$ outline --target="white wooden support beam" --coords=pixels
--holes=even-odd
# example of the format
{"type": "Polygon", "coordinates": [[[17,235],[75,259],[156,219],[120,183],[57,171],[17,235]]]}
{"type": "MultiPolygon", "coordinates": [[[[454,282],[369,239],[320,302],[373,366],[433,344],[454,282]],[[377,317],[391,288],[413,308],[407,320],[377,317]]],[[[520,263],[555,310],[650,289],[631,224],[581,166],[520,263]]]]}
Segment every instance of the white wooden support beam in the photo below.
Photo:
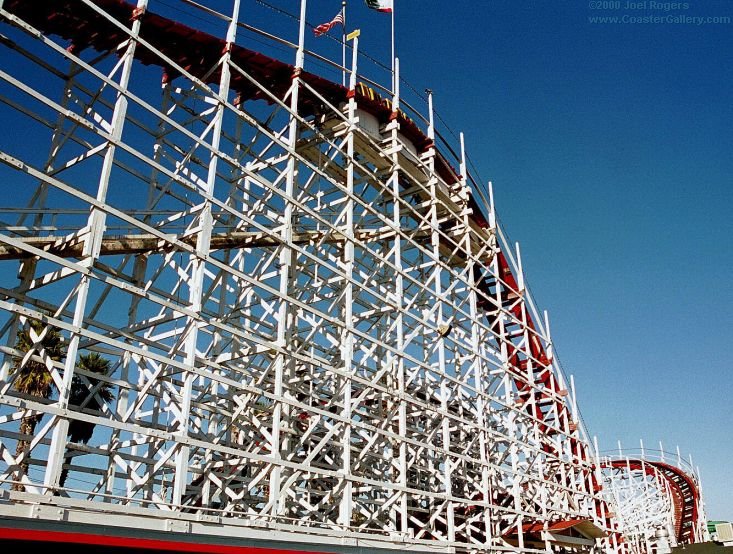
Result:
{"type": "MultiPolygon", "coordinates": [[[[284,380],[292,368],[293,359],[285,354],[293,328],[293,315],[288,298],[294,277],[295,253],[291,247],[285,245],[280,252],[280,271],[279,290],[281,297],[278,308],[277,329],[277,346],[283,350],[276,355],[274,392],[276,399],[272,415],[272,431],[270,443],[271,454],[277,461],[272,467],[270,477],[269,502],[270,512],[275,517],[285,510],[281,500],[281,478],[282,468],[279,462],[286,447],[281,437],[285,406],[280,399],[285,391],[284,380]]],[[[290,111],[287,135],[289,146],[293,152],[288,158],[285,181],[282,234],[284,242],[288,244],[292,242],[294,209],[293,201],[297,178],[297,159],[295,153],[299,132],[299,122],[297,116],[299,104],[300,76],[304,63],[306,12],[307,0],[301,0],[300,7],[299,32],[298,47],[296,51],[295,69],[290,92],[290,111]]]]}
{"type": "Polygon", "coordinates": [[[495,208],[494,197],[493,184],[490,180],[488,183],[489,203],[489,225],[490,229],[495,230],[497,225],[496,211],[495,208]]]}
{"type": "MultiPolygon", "coordinates": [[[[54,428],[48,456],[48,462],[44,477],[44,486],[51,490],[58,486],[61,472],[69,425],[69,420],[62,417],[54,428]]],[[[98,256],[106,221],[106,212],[94,208],[89,216],[88,225],[89,232],[84,238],[85,244],[82,263],[90,268],[98,256]]],[[[72,382],[78,357],[79,335],[75,333],[71,336],[67,349],[62,386],[59,389],[58,405],[63,410],[68,408],[72,382]]],[[[122,61],[119,86],[125,91],[128,86],[137,42],[134,38],[139,35],[141,21],[139,17],[133,22],[131,31],[133,39],[128,42],[122,61]]],[[[100,202],[105,202],[108,192],[110,177],[114,161],[116,148],[115,143],[110,143],[105,152],[98,185],[96,199],[100,202]]],[[[73,325],[78,328],[82,327],[87,305],[90,283],[90,278],[86,275],[82,275],[77,289],[74,307],[73,325]]],[[[111,134],[113,139],[117,140],[121,138],[127,111],[128,101],[124,93],[117,96],[111,119],[111,134]]],[[[138,0],[138,10],[144,10],[147,5],[147,0],[138,0]]]]}
{"type": "MultiPolygon", "coordinates": [[[[226,41],[227,46],[220,63],[221,69],[218,97],[214,99],[216,103],[211,140],[205,193],[213,196],[217,179],[218,153],[222,135],[223,120],[225,112],[224,102],[228,101],[231,73],[229,62],[231,55],[231,48],[235,40],[239,16],[240,0],[233,0],[232,17],[228,26],[226,41]]],[[[206,265],[203,258],[208,257],[213,226],[212,207],[210,202],[205,201],[199,216],[196,250],[196,255],[191,257],[189,264],[192,269],[190,277],[189,304],[195,312],[201,311],[204,293],[203,288],[206,265]]],[[[177,505],[181,504],[188,484],[190,447],[184,441],[176,454],[176,470],[172,495],[172,504],[177,505]]],[[[190,372],[184,376],[181,394],[181,405],[177,428],[177,432],[185,440],[189,434],[191,407],[192,403],[194,374],[190,372]]],[[[196,324],[189,324],[184,346],[185,364],[193,368],[196,363],[199,329],[196,324]]]]}
{"type": "MultiPolygon", "coordinates": [[[[352,428],[350,423],[352,416],[352,380],[350,376],[354,371],[353,363],[354,351],[354,337],[351,330],[354,326],[354,289],[353,280],[355,248],[354,241],[355,230],[354,225],[354,180],[355,176],[354,159],[355,152],[354,141],[355,127],[358,121],[355,94],[350,94],[348,102],[348,121],[346,161],[346,189],[347,195],[345,211],[346,220],[343,232],[345,238],[343,254],[345,275],[343,297],[344,326],[342,330],[341,351],[343,370],[346,375],[343,386],[342,417],[347,422],[343,426],[341,441],[341,468],[343,475],[342,497],[340,503],[339,523],[346,529],[352,524],[353,498],[351,475],[352,471],[351,451],[352,447],[352,428]]],[[[354,39],[350,83],[350,90],[354,92],[356,85],[358,54],[358,35],[354,39]]]]}

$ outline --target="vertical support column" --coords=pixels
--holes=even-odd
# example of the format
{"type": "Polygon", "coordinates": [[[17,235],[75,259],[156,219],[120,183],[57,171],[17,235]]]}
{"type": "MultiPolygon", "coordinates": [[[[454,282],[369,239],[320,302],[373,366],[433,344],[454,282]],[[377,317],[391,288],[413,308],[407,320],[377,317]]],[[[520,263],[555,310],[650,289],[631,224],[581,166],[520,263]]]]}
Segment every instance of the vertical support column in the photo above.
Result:
{"type": "MultiPolygon", "coordinates": [[[[438,199],[438,180],[435,170],[435,159],[436,151],[434,143],[435,134],[433,100],[432,91],[428,91],[429,126],[428,130],[429,148],[424,157],[429,169],[430,179],[429,183],[431,200],[430,213],[432,254],[435,262],[433,281],[433,286],[438,304],[436,318],[437,324],[449,328],[450,322],[444,321],[444,293],[442,289],[442,273],[440,249],[440,223],[438,210],[440,203],[438,199]]],[[[439,377],[447,374],[446,353],[446,339],[448,333],[439,332],[437,341],[438,371],[439,377]]],[[[446,398],[448,394],[445,383],[443,378],[440,384],[441,411],[445,412],[447,402],[446,398]]],[[[441,426],[442,439],[445,447],[446,434],[449,436],[449,422],[443,414],[441,426]]],[[[444,461],[443,473],[445,477],[447,462],[444,461]]]]}
{"type": "MultiPolygon", "coordinates": [[[[144,286],[144,280],[147,267],[147,254],[142,253],[136,256],[133,268],[133,283],[137,286],[144,286]]],[[[115,487],[116,465],[114,448],[110,448],[107,459],[108,463],[105,490],[105,494],[113,494],[115,487]]],[[[128,409],[130,392],[126,386],[119,386],[117,392],[116,414],[119,419],[123,418],[128,409]]],[[[133,363],[132,355],[129,351],[125,351],[122,356],[120,374],[120,382],[129,383],[130,368],[133,363]]],[[[141,299],[133,295],[128,312],[127,327],[131,328],[137,320],[138,307],[141,299]]],[[[120,431],[113,431],[109,444],[116,446],[119,442],[120,431]]],[[[132,494],[133,483],[131,478],[126,481],[126,489],[128,494],[132,494]]],[[[133,440],[132,455],[137,455],[137,444],[133,440]]]]}
{"type": "MultiPolygon", "coordinates": [[[[640,439],[641,455],[640,459],[641,465],[641,478],[643,482],[643,493],[636,492],[637,494],[641,494],[647,503],[650,496],[649,489],[650,485],[646,466],[644,445],[642,439],[640,439]]],[[[651,542],[648,535],[644,534],[639,540],[643,540],[645,545],[644,552],[653,552],[651,542]]],[[[656,471],[652,468],[653,473],[656,479],[656,471]]]]}
{"type": "MultiPolygon", "coordinates": [[[[499,357],[502,363],[504,396],[505,409],[502,423],[506,428],[511,472],[510,476],[511,486],[509,493],[514,499],[513,508],[516,513],[513,527],[516,531],[518,539],[518,549],[523,550],[524,546],[522,506],[520,497],[521,493],[518,472],[517,420],[519,408],[515,402],[513,385],[516,381],[516,373],[512,366],[510,354],[510,342],[507,329],[507,316],[505,304],[509,290],[505,282],[499,255],[495,255],[491,262],[491,276],[495,283],[495,288],[492,301],[496,304],[494,320],[490,328],[496,339],[499,351],[499,357]]],[[[498,223],[496,218],[493,185],[489,187],[490,202],[490,226],[498,231],[498,223]]],[[[497,534],[501,535],[507,532],[512,532],[512,527],[500,527],[502,523],[508,522],[511,515],[502,511],[501,518],[497,523],[497,534]]]]}
{"type": "MultiPolygon", "coordinates": [[[[446,492],[446,512],[448,540],[452,542],[456,539],[455,520],[455,503],[452,499],[453,493],[452,488],[453,480],[452,475],[454,463],[450,455],[451,445],[450,419],[445,415],[442,424],[442,442],[446,453],[444,465],[444,477],[446,492]]],[[[461,152],[459,184],[461,198],[463,237],[463,247],[465,251],[469,268],[468,273],[468,286],[473,287],[472,249],[470,233],[468,208],[469,194],[466,177],[467,173],[463,133],[460,133],[460,148],[461,152]]],[[[478,347],[475,325],[476,323],[477,307],[474,289],[469,288],[469,296],[471,323],[471,338],[474,357],[472,363],[476,363],[476,354],[478,347]]],[[[441,409],[446,414],[449,407],[449,392],[447,380],[443,379],[441,383],[441,409]]]]}
{"type": "Polygon", "coordinates": [[[698,511],[697,509],[698,516],[694,522],[695,534],[695,542],[704,542],[710,539],[708,535],[706,524],[707,520],[703,496],[701,475],[699,465],[696,465],[693,473],[693,477],[696,477],[697,481],[696,485],[698,489],[698,511]]]}
{"type": "MultiPolygon", "coordinates": [[[[251,290],[251,284],[238,280],[235,287],[236,295],[236,305],[241,307],[237,325],[245,335],[251,331],[252,325],[252,318],[251,309],[247,300],[248,294],[251,290]]],[[[242,175],[237,167],[237,178],[233,180],[232,192],[233,196],[242,195],[236,199],[238,203],[234,208],[246,213],[251,210],[254,199],[251,193],[251,178],[246,175],[242,175]]],[[[244,118],[238,114],[235,123],[235,157],[239,163],[246,164],[246,158],[249,148],[243,141],[243,131],[245,127],[244,118]]],[[[232,340],[232,356],[243,356],[245,348],[244,343],[240,336],[234,336],[232,340]]],[[[239,252],[236,262],[236,269],[242,273],[246,272],[246,262],[251,253],[243,249],[239,252]]],[[[234,106],[239,110],[243,110],[244,99],[238,94],[234,101],[234,106]]],[[[238,436],[239,430],[233,429],[233,434],[238,436]]]]}
{"type": "MultiPolygon", "coordinates": [[[[139,456],[139,452],[145,449],[143,442],[148,442],[147,452],[141,457],[149,459],[146,473],[152,473],[155,463],[152,454],[156,451],[155,440],[143,435],[133,435],[141,441],[134,440],[130,451],[133,459],[139,456]]],[[[133,270],[133,280],[136,285],[143,287],[147,268],[147,253],[136,255],[133,270]]],[[[161,162],[166,125],[163,119],[159,118],[157,126],[157,136],[153,151],[153,160],[157,163],[161,162]]],[[[146,206],[148,210],[152,210],[157,202],[157,191],[156,184],[159,172],[158,168],[153,168],[151,172],[146,206]]],[[[164,72],[161,87],[162,91],[161,114],[169,114],[168,110],[172,103],[170,81],[164,72]]],[[[108,495],[114,493],[116,469],[115,453],[112,449],[109,454],[109,464],[105,489],[108,495]]],[[[125,387],[119,387],[116,409],[118,418],[123,418],[129,408],[129,390],[125,387]]],[[[120,379],[126,383],[130,378],[130,371],[133,361],[130,352],[125,352],[122,359],[120,379]]],[[[138,308],[141,298],[133,296],[128,311],[128,328],[138,321],[138,308]]],[[[157,424],[157,418],[161,411],[160,407],[161,398],[154,398],[151,413],[153,425],[157,424]]],[[[144,487],[143,494],[146,499],[153,498],[154,481],[152,478],[149,484],[144,487]]],[[[145,383],[142,369],[145,364],[144,360],[138,367],[138,386],[143,387],[145,383]]],[[[128,495],[133,495],[134,481],[128,478],[126,482],[126,490],[128,495]]],[[[120,433],[115,430],[111,443],[115,445],[120,433]]],[[[145,214],[144,222],[149,223],[152,218],[150,214],[145,214]]],[[[131,471],[135,471],[139,462],[131,462],[131,471]]],[[[148,345],[144,342],[139,346],[144,350],[148,350],[148,345]]]]}
{"type": "Polygon", "coordinates": [[[290,151],[286,170],[285,189],[285,204],[283,214],[282,236],[284,245],[280,258],[280,303],[278,311],[278,318],[276,343],[280,350],[276,355],[274,392],[275,398],[273,410],[272,431],[270,444],[271,456],[276,460],[270,475],[270,487],[268,505],[272,515],[279,515],[283,509],[279,501],[282,471],[282,451],[287,445],[281,442],[281,423],[284,411],[283,399],[284,389],[284,378],[287,368],[293,360],[282,352],[287,348],[293,324],[288,296],[290,291],[294,268],[295,253],[291,247],[293,234],[293,216],[294,208],[292,203],[297,175],[297,164],[295,151],[299,132],[297,119],[300,78],[304,63],[304,52],[306,9],[306,0],[301,0],[298,47],[290,94],[290,112],[288,130],[288,147],[290,151]]]}
{"type": "MultiPolygon", "coordinates": [[[[483,350],[480,340],[480,333],[477,289],[477,285],[473,268],[475,263],[479,263],[484,254],[485,245],[477,244],[478,251],[474,251],[469,211],[464,208],[462,221],[464,234],[463,239],[466,258],[466,270],[471,326],[471,360],[473,381],[477,396],[475,416],[477,425],[479,429],[479,443],[481,467],[481,485],[480,498],[483,503],[490,502],[488,443],[487,430],[488,426],[486,410],[490,408],[485,403],[485,397],[482,354],[483,350]]],[[[462,189],[468,192],[467,183],[467,169],[464,134],[460,132],[460,144],[462,189]]],[[[489,545],[493,542],[491,527],[491,513],[489,508],[484,508],[483,512],[485,539],[485,545],[489,545]]]]}
{"type": "Polygon", "coordinates": [[[352,511],[351,452],[352,384],[354,339],[353,334],[353,286],[352,282],[354,262],[354,129],[357,123],[355,94],[357,75],[358,36],[353,39],[352,64],[349,86],[347,115],[349,125],[346,140],[347,149],[346,172],[346,220],[343,234],[345,238],[344,251],[344,271],[345,275],[344,296],[344,327],[342,333],[342,359],[344,371],[347,376],[344,381],[342,417],[345,421],[341,440],[342,454],[343,489],[338,522],[345,528],[350,526],[352,511]]]}
{"type": "Polygon", "coordinates": [[[526,359],[526,377],[529,390],[529,397],[528,401],[531,405],[534,413],[539,412],[536,408],[536,395],[534,369],[534,362],[532,358],[532,350],[530,346],[530,341],[534,339],[529,330],[526,298],[527,290],[526,292],[521,253],[519,243],[515,243],[515,248],[517,271],[517,283],[520,307],[521,309],[521,321],[524,350],[524,354],[526,359]]]}
{"type": "MultiPolygon", "coordinates": [[[[527,382],[527,394],[525,398],[525,402],[531,412],[532,420],[527,422],[532,427],[531,434],[538,440],[543,440],[542,437],[546,435],[547,427],[542,419],[543,415],[537,404],[537,382],[535,378],[535,363],[531,346],[531,341],[535,340],[535,336],[530,332],[529,321],[525,282],[520,248],[518,243],[515,243],[517,292],[520,311],[520,331],[522,338],[520,345],[516,345],[517,355],[521,350],[524,360],[519,359],[519,365],[522,361],[526,364],[524,376],[527,382]]],[[[525,450],[524,457],[529,458],[533,456],[533,451],[527,450],[527,446],[519,442],[525,450]]],[[[564,473],[565,463],[560,468],[563,476],[563,484],[567,484],[567,479],[564,473]]],[[[547,488],[548,484],[543,476],[537,476],[542,480],[541,486],[547,488]]],[[[517,366],[517,371],[521,372],[521,365],[517,366]]]]}
{"type": "MultiPolygon", "coordinates": [[[[495,263],[498,256],[498,234],[496,213],[494,200],[493,183],[488,181],[489,209],[488,217],[489,229],[493,236],[492,252],[490,263],[495,263]]],[[[487,430],[487,441],[485,447],[487,462],[486,470],[487,474],[487,495],[484,500],[493,505],[494,500],[493,495],[496,477],[496,470],[493,466],[494,460],[491,454],[491,449],[493,445],[489,432],[487,430]]],[[[497,518],[493,509],[490,507],[485,509],[487,544],[492,544],[494,536],[500,536],[500,522],[497,518]]],[[[486,417],[493,414],[490,412],[483,417],[488,430],[492,428],[493,422],[493,417],[486,417]]],[[[482,298],[482,305],[486,305],[488,299],[482,298]]],[[[477,288],[479,284],[474,278],[472,281],[477,288]]],[[[494,392],[487,390],[488,394],[493,396],[494,392]]],[[[491,373],[491,367],[486,367],[487,371],[491,373]]],[[[488,406],[491,409],[491,399],[488,406]]]]}
{"type": "MultiPolygon", "coordinates": [[[[96,198],[98,202],[105,203],[116,150],[115,141],[121,139],[127,112],[128,102],[125,93],[128,87],[141,23],[141,16],[147,5],[147,0],[139,0],[126,49],[123,55],[119,85],[121,90],[117,96],[112,116],[110,133],[112,140],[107,146],[102,165],[96,198]]],[[[69,424],[69,419],[60,418],[54,428],[48,455],[48,462],[44,478],[44,486],[52,490],[58,486],[61,471],[69,424]]],[[[83,254],[80,263],[88,268],[92,267],[99,254],[106,223],[106,213],[98,208],[92,207],[87,226],[88,233],[84,236],[83,254]]],[[[77,358],[80,337],[79,333],[73,333],[68,344],[62,383],[59,392],[58,406],[62,412],[68,409],[71,386],[77,358]]],[[[75,329],[82,328],[90,284],[90,277],[86,274],[81,276],[77,289],[72,324],[75,329]]]]}
{"type": "Polygon", "coordinates": [[[553,362],[553,345],[551,335],[550,324],[549,319],[549,315],[547,309],[543,313],[544,324],[544,328],[546,339],[546,347],[545,349],[547,357],[550,362],[553,362]]]}
{"type": "Polygon", "coordinates": [[[607,516],[607,512],[606,508],[607,504],[603,499],[602,492],[604,488],[604,480],[602,472],[599,448],[597,436],[593,436],[593,457],[595,466],[594,470],[595,480],[598,486],[593,490],[595,503],[598,508],[597,516],[598,516],[605,527],[607,516]]]}
{"type": "MultiPolygon", "coordinates": [[[[393,203],[392,223],[399,230],[401,226],[400,210],[399,155],[401,148],[398,135],[399,122],[400,89],[399,84],[399,59],[394,58],[394,84],[393,110],[390,117],[390,122],[387,128],[391,134],[391,151],[392,171],[390,180],[393,203]]],[[[404,345],[404,325],[402,309],[404,305],[404,292],[401,236],[396,232],[393,253],[393,261],[395,268],[395,276],[394,301],[397,308],[394,325],[396,336],[394,345],[398,352],[402,352],[404,345]]],[[[406,437],[406,402],[404,398],[405,390],[405,374],[404,359],[402,355],[397,355],[396,365],[399,404],[398,411],[398,434],[402,437],[406,437]]],[[[398,484],[402,487],[407,487],[407,445],[404,439],[399,442],[398,464],[399,470],[398,484]]],[[[407,503],[407,494],[402,492],[398,503],[399,509],[399,521],[398,529],[406,534],[408,530],[407,503]]]]}
{"type": "MultiPolygon", "coordinates": [[[[211,148],[205,194],[213,195],[216,181],[218,162],[219,158],[218,154],[226,102],[229,94],[230,74],[229,62],[237,28],[240,0],[234,0],[233,12],[228,27],[225,51],[220,62],[221,73],[211,141],[211,148]]],[[[181,394],[181,414],[176,434],[182,439],[175,460],[176,472],[173,489],[172,505],[180,505],[187,485],[190,448],[187,443],[189,420],[191,409],[194,374],[190,372],[185,376],[181,394]]],[[[190,309],[197,313],[202,310],[204,276],[206,265],[204,260],[209,254],[213,222],[211,202],[205,200],[200,214],[195,256],[193,260],[189,298],[190,309]]],[[[195,366],[198,335],[198,324],[194,321],[188,321],[188,334],[184,343],[185,365],[192,368],[195,366]]]]}
{"type": "Polygon", "coordinates": [[[518,540],[518,546],[520,550],[524,550],[524,533],[523,529],[524,519],[524,513],[521,500],[522,493],[521,486],[521,478],[519,472],[519,458],[517,432],[517,419],[518,415],[517,411],[513,410],[508,413],[509,420],[507,426],[510,443],[509,447],[511,468],[512,473],[511,478],[512,485],[511,494],[513,498],[514,509],[516,513],[516,529],[518,540]]]}
{"type": "Polygon", "coordinates": [[[547,362],[545,370],[551,373],[550,387],[551,389],[550,394],[553,399],[551,410],[556,422],[560,423],[565,403],[559,398],[563,398],[568,393],[564,389],[564,381],[559,366],[555,364],[548,311],[543,312],[544,327],[545,351],[547,362]]]}
{"type": "Polygon", "coordinates": [[[569,381],[569,392],[570,404],[569,417],[564,419],[561,434],[562,439],[561,443],[564,453],[564,460],[560,452],[562,467],[562,472],[563,478],[562,485],[567,487],[573,491],[564,494],[565,501],[563,507],[565,508],[570,499],[568,498],[570,494],[577,495],[576,489],[577,485],[576,466],[574,462],[573,442],[577,442],[570,437],[576,433],[578,419],[574,377],[571,373],[569,381]]]}
{"type": "MultiPolygon", "coordinates": [[[[513,499],[513,507],[516,514],[514,527],[517,533],[519,550],[524,550],[523,519],[521,497],[522,493],[519,472],[518,444],[517,431],[517,419],[522,405],[518,406],[515,402],[512,385],[517,380],[516,369],[512,365],[512,358],[516,355],[514,351],[510,357],[509,349],[516,350],[509,338],[507,328],[507,321],[509,317],[505,309],[505,301],[511,292],[505,281],[501,265],[499,261],[499,256],[495,256],[492,262],[492,276],[495,282],[496,322],[493,328],[499,346],[502,363],[504,386],[504,399],[507,409],[504,424],[507,430],[509,457],[511,468],[511,495],[513,499]]],[[[511,532],[511,529],[505,530],[511,532]]]]}
{"type": "MultiPolygon", "coordinates": [[[[347,73],[346,64],[346,41],[347,43],[346,34],[347,25],[346,12],[346,8],[347,4],[346,0],[342,0],[342,11],[341,11],[343,19],[342,26],[342,35],[341,39],[342,45],[342,57],[341,61],[342,71],[342,85],[346,87],[346,77],[347,73]]],[[[354,66],[352,64],[352,71],[354,66]]],[[[356,43],[354,46],[356,47],[356,43]]]]}

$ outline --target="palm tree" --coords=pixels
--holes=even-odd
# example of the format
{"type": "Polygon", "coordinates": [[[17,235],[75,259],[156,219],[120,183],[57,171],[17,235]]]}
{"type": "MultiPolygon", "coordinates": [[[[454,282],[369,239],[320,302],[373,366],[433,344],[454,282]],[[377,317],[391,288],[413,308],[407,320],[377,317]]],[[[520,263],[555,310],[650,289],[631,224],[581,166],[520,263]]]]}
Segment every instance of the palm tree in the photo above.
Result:
{"type": "MultiPolygon", "coordinates": [[[[65,346],[58,330],[52,327],[45,327],[40,321],[32,320],[28,328],[23,329],[18,333],[15,348],[26,355],[16,358],[14,366],[15,371],[14,388],[22,394],[46,399],[51,397],[54,387],[53,379],[48,365],[50,360],[59,361],[65,356],[65,346]],[[32,349],[43,361],[38,361],[27,355],[32,349]]],[[[25,491],[25,486],[19,483],[29,470],[28,449],[31,440],[27,438],[20,438],[17,443],[16,450],[16,459],[26,452],[25,460],[20,463],[20,473],[12,486],[12,490],[25,491]]],[[[19,432],[24,437],[32,437],[38,424],[43,417],[43,413],[35,414],[26,409],[21,421],[19,432]]]]}
{"type": "MultiPolygon", "coordinates": [[[[89,398],[83,408],[94,411],[100,411],[103,404],[99,401],[109,402],[113,399],[112,388],[110,384],[91,377],[88,378],[89,384],[88,386],[81,377],[74,375],[72,379],[69,401],[70,407],[81,409],[88,396],[89,398]],[[94,394],[90,395],[94,390],[94,394]]],[[[78,369],[100,375],[108,375],[110,367],[110,361],[95,352],[83,354],[79,357],[78,369]]],[[[68,436],[70,442],[87,444],[93,435],[95,424],[75,419],[69,421],[68,436]]],[[[60,478],[60,487],[64,486],[68,473],[68,468],[63,468],[60,478]]],[[[66,456],[65,461],[66,466],[71,463],[71,456],[66,456]]]]}

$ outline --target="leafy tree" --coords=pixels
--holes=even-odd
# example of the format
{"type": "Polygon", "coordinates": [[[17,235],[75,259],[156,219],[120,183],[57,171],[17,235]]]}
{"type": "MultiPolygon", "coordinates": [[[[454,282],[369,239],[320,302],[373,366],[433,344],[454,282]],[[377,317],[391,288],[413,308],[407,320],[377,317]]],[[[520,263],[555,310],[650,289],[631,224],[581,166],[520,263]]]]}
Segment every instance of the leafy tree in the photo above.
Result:
{"type": "MultiPolygon", "coordinates": [[[[16,358],[14,365],[15,372],[14,387],[17,391],[25,395],[46,399],[51,397],[54,390],[54,384],[50,369],[50,361],[59,361],[65,356],[66,348],[62,337],[57,329],[50,327],[45,327],[40,321],[32,320],[27,328],[20,330],[17,337],[15,348],[26,354],[21,358],[16,358]],[[31,351],[44,361],[35,360],[28,355],[31,351]]],[[[26,437],[33,437],[37,424],[42,420],[43,414],[34,414],[26,410],[21,420],[19,432],[26,437]]],[[[31,440],[27,438],[20,438],[16,447],[16,459],[28,450],[31,440]]],[[[29,467],[28,457],[20,465],[20,473],[15,481],[20,481],[23,475],[27,474],[29,467]]],[[[13,483],[12,490],[24,491],[25,487],[19,483],[13,483]]]]}
{"type": "MultiPolygon", "coordinates": [[[[74,375],[72,381],[69,402],[70,407],[81,409],[85,401],[84,409],[99,411],[103,407],[100,401],[109,402],[113,399],[112,386],[92,377],[88,378],[89,386],[80,376],[74,375]]],[[[100,375],[108,375],[110,367],[110,361],[95,352],[83,354],[79,357],[78,369],[100,375]]],[[[81,420],[71,419],[69,423],[68,436],[70,442],[87,444],[94,432],[95,424],[81,420]]],[[[68,469],[64,468],[60,478],[60,486],[64,486],[68,473],[68,469]]],[[[65,462],[68,466],[71,462],[71,457],[66,457],[65,462]]]]}

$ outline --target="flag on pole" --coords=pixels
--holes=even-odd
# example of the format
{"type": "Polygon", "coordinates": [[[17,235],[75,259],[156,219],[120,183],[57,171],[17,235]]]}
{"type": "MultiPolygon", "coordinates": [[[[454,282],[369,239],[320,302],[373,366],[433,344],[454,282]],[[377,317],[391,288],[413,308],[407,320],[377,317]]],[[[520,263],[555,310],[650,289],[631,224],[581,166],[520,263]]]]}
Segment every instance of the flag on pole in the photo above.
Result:
{"type": "Polygon", "coordinates": [[[391,13],[393,10],[393,0],[365,0],[366,5],[370,8],[384,13],[391,13]]]}
{"type": "Polygon", "coordinates": [[[323,23],[313,28],[314,36],[318,37],[326,33],[338,24],[344,26],[344,14],[342,9],[330,22],[323,23]]]}

